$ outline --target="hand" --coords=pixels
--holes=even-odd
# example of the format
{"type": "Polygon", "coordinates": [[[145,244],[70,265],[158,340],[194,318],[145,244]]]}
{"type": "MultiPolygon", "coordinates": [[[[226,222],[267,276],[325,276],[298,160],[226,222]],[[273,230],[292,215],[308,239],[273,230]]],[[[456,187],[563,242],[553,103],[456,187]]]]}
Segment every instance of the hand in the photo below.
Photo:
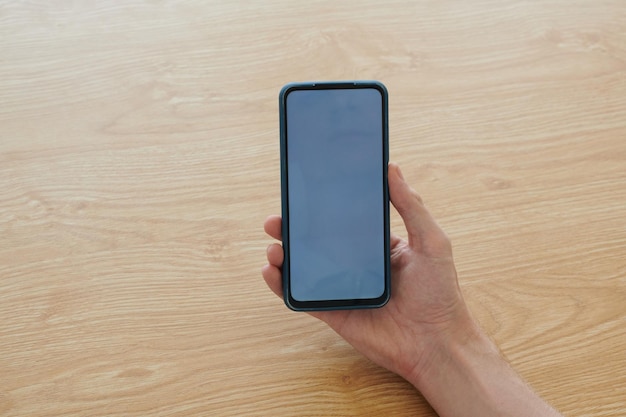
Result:
{"type": "MultiPolygon", "coordinates": [[[[391,201],[403,219],[408,235],[408,242],[391,235],[392,293],[390,301],[380,309],[324,311],[308,313],[325,322],[354,347],[376,363],[402,376],[416,386],[441,417],[464,415],[490,417],[527,415],[557,417],[561,415],[538,396],[506,362],[495,345],[472,319],[461,294],[453,261],[450,241],[429,213],[418,194],[406,183],[397,165],[390,163],[388,179],[391,201]]],[[[270,289],[278,295],[282,294],[281,271],[284,255],[281,245],[274,243],[267,248],[268,265],[263,266],[262,274],[270,289]]],[[[277,239],[281,238],[281,220],[279,216],[269,216],[265,223],[265,232],[277,239]]]]}
{"type": "MultiPolygon", "coordinates": [[[[308,313],[325,322],[356,349],[375,362],[411,381],[415,380],[428,366],[435,350],[450,337],[473,327],[473,323],[460,292],[449,239],[435,221],[424,205],[420,197],[405,181],[398,166],[392,163],[389,167],[388,176],[390,199],[404,221],[408,237],[408,242],[392,234],[391,239],[391,254],[392,290],[391,299],[384,307],[377,309],[345,310],[313,312],[308,313]]],[[[273,243],[267,249],[268,264],[263,267],[262,274],[269,288],[278,296],[282,296],[281,268],[284,256],[281,244],[273,243]]],[[[269,216],[264,224],[266,233],[276,239],[281,240],[281,217],[269,216]]]]}

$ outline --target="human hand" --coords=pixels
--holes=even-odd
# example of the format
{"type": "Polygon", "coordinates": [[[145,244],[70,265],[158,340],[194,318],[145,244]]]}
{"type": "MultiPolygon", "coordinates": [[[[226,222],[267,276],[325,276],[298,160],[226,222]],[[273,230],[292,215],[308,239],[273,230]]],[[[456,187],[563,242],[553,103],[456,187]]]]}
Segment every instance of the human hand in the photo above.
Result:
{"type": "MultiPolygon", "coordinates": [[[[389,167],[388,176],[390,199],[404,221],[408,236],[408,242],[391,234],[391,254],[392,292],[390,301],[383,308],[310,312],[311,315],[325,322],[356,349],[378,364],[410,380],[414,380],[427,367],[432,352],[449,337],[468,328],[471,318],[466,307],[459,288],[449,239],[431,216],[419,196],[405,181],[398,166],[392,163],[389,167]]],[[[263,267],[262,274],[268,286],[273,292],[282,298],[282,278],[281,269],[284,257],[282,246],[275,242],[267,248],[268,264],[263,267]]],[[[276,239],[281,240],[281,217],[275,215],[267,218],[264,226],[267,234],[276,239]]]]}
{"type": "MultiPolygon", "coordinates": [[[[405,181],[397,165],[389,164],[388,178],[391,201],[403,219],[407,231],[408,241],[391,235],[392,291],[390,302],[378,309],[324,311],[309,312],[311,315],[325,322],[354,347],[373,361],[405,378],[419,389],[440,416],[478,415],[486,417],[528,415],[557,417],[562,415],[540,398],[506,362],[497,348],[472,318],[460,292],[449,239],[431,216],[419,196],[405,181]]],[[[282,295],[281,270],[284,256],[281,244],[273,243],[267,249],[268,264],[263,267],[262,274],[267,284],[278,296],[282,295]]],[[[281,240],[281,217],[269,216],[265,223],[265,230],[271,237],[281,240]]]]}

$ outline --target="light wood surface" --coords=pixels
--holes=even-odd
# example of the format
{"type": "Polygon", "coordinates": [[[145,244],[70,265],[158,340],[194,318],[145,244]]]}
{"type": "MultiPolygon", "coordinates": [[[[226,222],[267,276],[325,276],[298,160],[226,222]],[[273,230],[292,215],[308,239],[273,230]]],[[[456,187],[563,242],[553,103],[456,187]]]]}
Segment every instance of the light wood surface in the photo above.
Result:
{"type": "MultiPolygon", "coordinates": [[[[259,274],[270,239],[262,231],[263,219],[280,208],[277,93],[285,82],[322,79],[379,79],[390,91],[391,154],[452,239],[463,292],[476,316],[519,372],[545,398],[568,416],[622,416],[626,414],[626,11],[624,1],[357,1],[133,2],[1,2],[0,7],[0,416],[248,416],[431,416],[435,414],[410,384],[363,358],[323,324],[306,315],[290,312],[265,286],[259,274]]],[[[401,223],[394,212],[393,229],[401,234],[401,223]]]]}

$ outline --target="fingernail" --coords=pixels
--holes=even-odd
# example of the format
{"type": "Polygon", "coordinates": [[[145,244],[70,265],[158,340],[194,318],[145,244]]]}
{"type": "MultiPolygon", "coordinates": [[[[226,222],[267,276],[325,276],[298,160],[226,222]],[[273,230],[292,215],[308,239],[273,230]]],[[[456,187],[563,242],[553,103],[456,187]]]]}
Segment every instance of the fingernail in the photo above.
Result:
{"type": "Polygon", "coordinates": [[[396,165],[398,174],[401,179],[404,180],[404,177],[400,168],[399,165],[396,165]]]}

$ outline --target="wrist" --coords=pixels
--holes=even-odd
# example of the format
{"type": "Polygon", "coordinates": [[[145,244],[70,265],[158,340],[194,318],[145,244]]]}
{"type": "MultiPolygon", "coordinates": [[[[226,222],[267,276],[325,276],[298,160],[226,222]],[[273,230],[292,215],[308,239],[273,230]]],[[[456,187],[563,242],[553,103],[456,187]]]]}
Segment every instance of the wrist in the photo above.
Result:
{"type": "Polygon", "coordinates": [[[456,313],[452,320],[444,325],[440,325],[430,331],[427,339],[421,342],[425,345],[420,362],[413,367],[405,378],[421,392],[424,392],[426,387],[431,384],[436,376],[450,367],[458,364],[468,352],[499,355],[498,350],[473,318],[464,304],[456,313]]]}
{"type": "Polygon", "coordinates": [[[496,346],[467,312],[445,331],[431,337],[429,356],[423,359],[420,367],[416,367],[407,379],[420,391],[440,416],[465,415],[496,416],[518,416],[522,410],[528,415],[556,417],[561,415],[539,397],[507,363],[496,346]]]}

